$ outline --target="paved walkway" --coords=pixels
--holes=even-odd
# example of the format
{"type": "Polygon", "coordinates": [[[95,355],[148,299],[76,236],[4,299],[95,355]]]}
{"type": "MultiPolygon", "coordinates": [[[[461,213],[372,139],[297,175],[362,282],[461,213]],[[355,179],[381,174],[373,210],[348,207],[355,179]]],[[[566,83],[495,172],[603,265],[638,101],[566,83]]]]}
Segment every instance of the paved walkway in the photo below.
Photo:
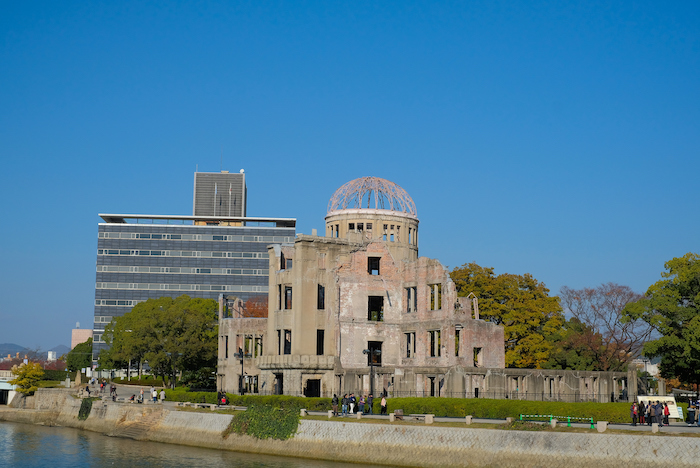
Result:
{"type": "MultiPolygon", "coordinates": [[[[127,385],[117,384],[117,393],[118,397],[128,399],[134,394],[138,398],[141,388],[144,388],[144,404],[153,404],[151,399],[148,398],[150,386],[127,385]]],[[[683,433],[700,434],[700,427],[694,426],[689,426],[683,422],[673,422],[668,426],[659,427],[659,431],[663,433],[683,433]]],[[[651,426],[643,425],[632,426],[631,424],[617,424],[609,423],[607,428],[615,430],[626,430],[638,432],[652,432],[651,426]]],[[[473,418],[471,423],[494,424],[506,424],[506,420],[496,419],[473,418]]],[[[465,421],[464,418],[444,417],[435,417],[434,422],[454,422],[461,423],[465,421]]],[[[389,416],[375,414],[371,415],[365,414],[362,418],[373,419],[380,419],[389,420],[389,416]]],[[[576,423],[572,422],[570,427],[585,428],[590,429],[590,423],[576,423]]],[[[308,414],[320,416],[327,416],[327,412],[311,411],[308,414]]],[[[109,387],[107,386],[104,395],[96,394],[96,396],[109,396],[109,387]]],[[[356,415],[348,415],[344,419],[352,419],[356,415]]],[[[164,402],[169,406],[175,405],[175,402],[169,402],[164,402]]],[[[559,425],[564,426],[568,423],[560,420],[559,425]]],[[[340,416],[332,420],[340,420],[344,418],[340,416]]],[[[99,392],[99,384],[94,387],[99,392]]],[[[159,392],[162,387],[155,387],[159,392]]]]}

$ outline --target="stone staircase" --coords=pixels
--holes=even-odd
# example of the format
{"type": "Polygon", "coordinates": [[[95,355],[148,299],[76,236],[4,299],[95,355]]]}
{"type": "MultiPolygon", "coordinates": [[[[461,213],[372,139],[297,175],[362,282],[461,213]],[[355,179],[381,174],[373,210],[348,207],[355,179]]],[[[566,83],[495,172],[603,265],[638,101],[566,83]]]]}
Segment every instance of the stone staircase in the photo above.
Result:
{"type": "Polygon", "coordinates": [[[127,423],[119,424],[114,431],[109,435],[113,437],[128,438],[136,440],[142,440],[149,430],[160,422],[164,416],[164,412],[162,411],[152,411],[145,415],[139,420],[127,423]]]}

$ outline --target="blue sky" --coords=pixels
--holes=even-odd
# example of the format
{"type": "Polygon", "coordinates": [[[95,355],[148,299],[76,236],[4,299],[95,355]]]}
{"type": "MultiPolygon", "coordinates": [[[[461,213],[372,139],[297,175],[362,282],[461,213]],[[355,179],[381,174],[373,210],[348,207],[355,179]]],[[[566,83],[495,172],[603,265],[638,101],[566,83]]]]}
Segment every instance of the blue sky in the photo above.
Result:
{"type": "Polygon", "coordinates": [[[85,329],[92,326],[98,213],[191,214],[193,171],[246,170],[250,216],[296,217],[301,234],[322,228],[328,200],[339,186],[359,176],[379,176],[401,185],[415,199],[421,224],[420,255],[437,258],[451,268],[472,261],[502,273],[530,273],[557,294],[560,287],[594,287],[610,280],[642,292],[660,276],[665,261],[698,249],[700,190],[697,181],[700,165],[700,2],[478,2],[321,2],[300,0],[284,2],[2,2],[0,6],[0,196],[2,267],[0,271],[0,341],[45,349],[70,342],[70,330],[78,320],[85,329]]]}

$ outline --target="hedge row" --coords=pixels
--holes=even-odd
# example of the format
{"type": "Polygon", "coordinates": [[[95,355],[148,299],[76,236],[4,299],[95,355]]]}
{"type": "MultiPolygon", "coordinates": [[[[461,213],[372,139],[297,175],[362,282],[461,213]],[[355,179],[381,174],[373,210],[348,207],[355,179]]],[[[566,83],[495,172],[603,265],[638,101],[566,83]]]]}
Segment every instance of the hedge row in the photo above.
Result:
{"type": "MultiPolygon", "coordinates": [[[[495,419],[503,419],[510,417],[518,419],[521,414],[530,415],[551,415],[559,417],[591,418],[595,421],[603,420],[613,423],[630,423],[630,403],[562,402],[549,402],[518,400],[472,399],[415,397],[413,398],[387,398],[387,404],[389,413],[401,408],[405,414],[434,414],[439,417],[463,417],[469,414],[476,418],[495,419]]],[[[310,398],[274,395],[268,396],[227,394],[229,404],[237,406],[269,406],[279,408],[304,408],[310,411],[326,411],[331,409],[331,398],[310,398]]],[[[213,392],[188,392],[184,389],[166,390],[166,398],[175,401],[182,401],[216,403],[217,394],[213,392]]],[[[380,398],[374,398],[373,411],[377,415],[380,410],[380,398]]],[[[680,404],[683,408],[685,414],[688,405],[680,404]]]]}

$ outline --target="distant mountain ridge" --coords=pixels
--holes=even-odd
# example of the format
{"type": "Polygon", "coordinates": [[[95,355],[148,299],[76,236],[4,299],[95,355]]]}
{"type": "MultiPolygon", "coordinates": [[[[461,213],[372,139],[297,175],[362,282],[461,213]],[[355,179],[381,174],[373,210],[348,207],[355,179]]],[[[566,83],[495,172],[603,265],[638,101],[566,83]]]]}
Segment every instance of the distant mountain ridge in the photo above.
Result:
{"type": "MultiPolygon", "coordinates": [[[[20,357],[24,357],[25,354],[32,353],[36,350],[12,343],[2,343],[0,346],[0,358],[6,358],[9,354],[14,358],[19,351],[20,357]]],[[[58,358],[70,351],[70,347],[61,344],[47,350],[40,350],[41,357],[45,359],[47,356],[48,351],[55,351],[57,359],[58,358]]]]}

